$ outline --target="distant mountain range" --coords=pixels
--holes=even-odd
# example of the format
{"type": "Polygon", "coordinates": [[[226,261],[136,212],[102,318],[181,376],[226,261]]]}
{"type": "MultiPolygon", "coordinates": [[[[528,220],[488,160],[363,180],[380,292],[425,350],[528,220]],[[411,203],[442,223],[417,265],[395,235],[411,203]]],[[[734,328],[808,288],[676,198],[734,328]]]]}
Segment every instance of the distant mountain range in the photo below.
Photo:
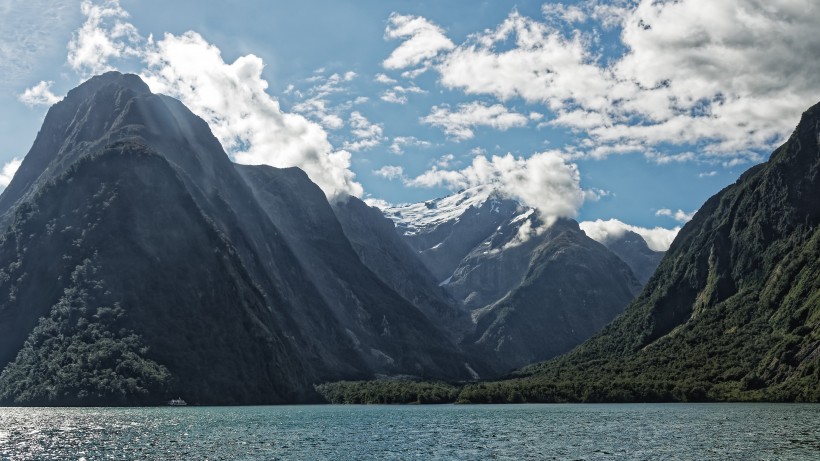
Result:
{"type": "Polygon", "coordinates": [[[562,219],[546,227],[536,211],[502,195],[492,186],[479,186],[439,199],[387,209],[384,214],[395,222],[397,231],[416,252],[443,289],[465,310],[469,312],[475,324],[462,341],[464,347],[486,357],[502,371],[559,355],[584,341],[616,317],[640,290],[641,286],[626,260],[642,273],[651,272],[659,261],[643,240],[633,241],[626,236],[611,244],[625,256],[623,260],[605,246],[587,237],[574,220],[562,219]]]}
{"type": "Polygon", "coordinates": [[[820,401],[820,103],[804,113],[799,124],[787,142],[776,150],[767,162],[749,169],[733,184],[709,199],[681,230],[641,294],[622,315],[587,342],[561,358],[524,368],[517,379],[466,387],[459,399],[476,402],[539,401],[769,400],[778,401],[820,401]]]}

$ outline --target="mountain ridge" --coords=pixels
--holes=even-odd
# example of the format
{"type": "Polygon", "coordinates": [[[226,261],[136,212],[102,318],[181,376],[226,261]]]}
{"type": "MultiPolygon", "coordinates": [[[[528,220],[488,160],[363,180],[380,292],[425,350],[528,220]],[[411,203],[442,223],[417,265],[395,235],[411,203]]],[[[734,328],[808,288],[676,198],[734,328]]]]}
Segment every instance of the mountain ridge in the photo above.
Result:
{"type": "MultiPolygon", "coordinates": [[[[4,281],[12,297],[0,303],[0,368],[4,368],[0,396],[4,402],[19,404],[121,404],[163,400],[157,389],[173,391],[198,403],[269,403],[316,400],[311,383],[337,379],[366,378],[381,374],[409,374],[457,379],[471,376],[466,356],[418,309],[372,275],[349,246],[337,222],[333,228],[351,270],[335,270],[328,281],[299,260],[299,247],[281,229],[310,225],[302,216],[271,215],[266,204],[230,161],[204,121],[171,97],[153,94],[137,76],[112,72],[91,78],[50,109],[29,154],[0,198],[0,212],[9,244],[1,257],[13,262],[4,281]],[[14,382],[32,382],[33,375],[43,382],[55,382],[55,375],[45,376],[34,357],[42,357],[43,347],[57,347],[66,363],[81,363],[92,350],[83,345],[87,335],[105,336],[125,321],[133,334],[113,340],[119,352],[152,351],[139,362],[155,371],[150,376],[166,376],[160,386],[118,387],[124,394],[90,393],[62,382],[60,395],[18,389],[14,382]],[[131,200],[144,194],[136,184],[152,182],[146,164],[156,168],[158,177],[176,177],[163,188],[173,203],[163,203],[156,212],[176,207],[191,232],[211,232],[201,248],[192,248],[172,220],[152,222],[150,205],[131,200]],[[50,203],[38,203],[37,209],[52,210],[47,221],[36,220],[31,207],[51,187],[58,187],[89,210],[105,207],[101,225],[111,226],[116,218],[134,226],[105,234],[96,233],[74,211],[58,212],[50,203]],[[170,259],[170,269],[162,264],[166,255],[155,250],[177,239],[179,248],[187,248],[198,271],[225,270],[223,283],[206,283],[209,277],[185,279],[184,290],[173,290],[171,274],[160,280],[153,273],[187,272],[185,258],[170,259]],[[43,257],[33,259],[10,242],[19,241],[19,225],[34,226],[30,235],[47,235],[54,228],[86,229],[79,239],[54,241],[56,246],[41,245],[43,257]],[[217,335],[243,331],[251,338],[239,348],[226,339],[210,349],[213,362],[199,353],[172,350],[174,346],[209,337],[197,324],[211,324],[217,335]],[[97,281],[120,298],[64,297],[79,290],[71,274],[104,274],[97,281]],[[155,303],[184,306],[208,293],[213,297],[198,316],[189,311],[188,322],[160,322],[168,314],[155,303]],[[59,327],[73,332],[67,343],[35,342],[36,330],[42,332],[59,327]],[[111,149],[133,152],[123,164],[145,176],[132,180],[128,171],[111,170],[111,149]],[[345,299],[341,308],[334,308],[326,295],[337,282],[360,294],[345,299]],[[78,196],[76,190],[92,191],[94,179],[86,175],[74,176],[77,165],[97,169],[106,189],[78,196]],[[245,310],[228,320],[217,307],[244,302],[227,293],[248,293],[245,310]],[[113,255],[112,242],[119,242],[123,260],[145,261],[135,271],[112,258],[95,261],[94,255],[113,255]],[[104,304],[114,309],[116,321],[102,322],[93,312],[104,304]],[[70,247],[84,256],[64,260],[67,266],[49,267],[47,261],[59,261],[70,247]],[[399,319],[402,325],[394,335],[383,336],[384,322],[399,319]],[[133,246],[140,236],[152,236],[153,249],[133,246]],[[159,287],[146,304],[135,293],[153,293],[140,281],[159,287]],[[369,293],[355,277],[345,279],[346,273],[359,274],[375,288],[369,293]],[[227,266],[202,251],[213,251],[233,261],[227,266]],[[52,288],[39,294],[31,280],[52,288]],[[221,368],[232,372],[205,374],[201,370],[221,368]],[[175,301],[179,291],[192,299],[175,301]],[[129,281],[119,280],[116,274],[129,274],[129,281]],[[121,202],[127,208],[106,208],[121,202]],[[165,234],[153,226],[165,226],[165,234]]],[[[313,206],[319,205],[327,220],[337,221],[323,194],[305,178],[312,188],[313,206]]],[[[48,196],[57,204],[59,196],[48,196]]]]}

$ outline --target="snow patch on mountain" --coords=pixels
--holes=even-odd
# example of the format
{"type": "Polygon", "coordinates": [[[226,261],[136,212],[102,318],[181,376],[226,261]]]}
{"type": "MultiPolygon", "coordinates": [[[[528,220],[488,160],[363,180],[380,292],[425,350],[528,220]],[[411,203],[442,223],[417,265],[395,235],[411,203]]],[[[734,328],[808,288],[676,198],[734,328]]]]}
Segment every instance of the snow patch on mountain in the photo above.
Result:
{"type": "Polygon", "coordinates": [[[418,203],[386,208],[383,211],[386,216],[395,222],[397,227],[401,229],[405,235],[414,235],[421,229],[434,227],[445,222],[458,220],[470,207],[479,207],[488,200],[494,199],[492,211],[498,212],[498,205],[500,196],[495,186],[483,185],[463,190],[449,196],[418,203]]]}

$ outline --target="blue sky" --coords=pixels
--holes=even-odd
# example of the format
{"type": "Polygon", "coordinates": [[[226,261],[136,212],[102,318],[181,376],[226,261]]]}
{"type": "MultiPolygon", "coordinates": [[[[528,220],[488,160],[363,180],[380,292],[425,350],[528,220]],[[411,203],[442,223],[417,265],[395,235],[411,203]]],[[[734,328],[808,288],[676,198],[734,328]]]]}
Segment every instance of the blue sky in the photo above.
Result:
{"type": "Polygon", "coordinates": [[[534,2],[396,1],[207,2],[6,0],[0,4],[0,89],[0,155],[5,181],[31,144],[48,106],[93,73],[111,69],[140,73],[153,89],[179,98],[210,123],[228,152],[239,162],[303,167],[330,197],[347,194],[396,203],[419,201],[447,194],[451,190],[490,182],[547,215],[576,217],[580,221],[611,220],[609,224],[671,229],[682,224],[708,198],[767,155],[790,134],[801,112],[820,99],[820,11],[814,1],[686,0],[675,2],[627,1],[534,2]]]}

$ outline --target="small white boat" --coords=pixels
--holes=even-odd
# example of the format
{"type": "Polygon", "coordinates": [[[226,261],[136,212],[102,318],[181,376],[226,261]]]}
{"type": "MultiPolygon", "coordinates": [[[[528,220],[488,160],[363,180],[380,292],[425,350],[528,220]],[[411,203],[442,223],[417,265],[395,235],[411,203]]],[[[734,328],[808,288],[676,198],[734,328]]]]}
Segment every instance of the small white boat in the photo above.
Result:
{"type": "Polygon", "coordinates": [[[171,406],[187,406],[187,402],[180,398],[176,398],[169,401],[168,400],[168,405],[171,406]]]}

